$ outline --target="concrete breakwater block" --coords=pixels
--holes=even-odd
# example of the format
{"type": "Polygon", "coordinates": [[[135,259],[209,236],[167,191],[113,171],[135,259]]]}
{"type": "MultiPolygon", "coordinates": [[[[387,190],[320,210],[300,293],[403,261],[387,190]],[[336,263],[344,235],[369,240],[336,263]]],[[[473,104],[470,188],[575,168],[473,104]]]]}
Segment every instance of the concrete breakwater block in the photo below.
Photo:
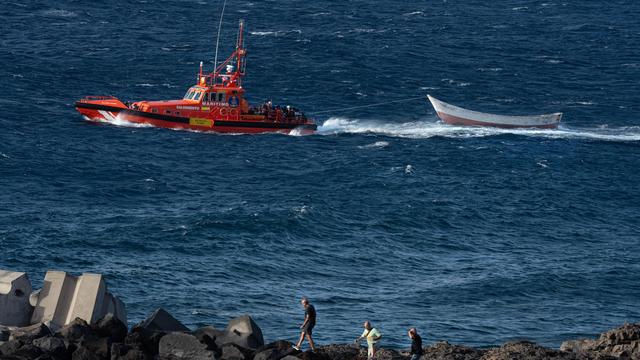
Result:
{"type": "Polygon", "coordinates": [[[264,340],[262,332],[260,328],[250,316],[244,315],[230,320],[223,333],[216,335],[216,343],[220,346],[229,343],[235,344],[248,349],[256,349],[264,346],[264,340]]]}
{"type": "Polygon", "coordinates": [[[30,323],[45,323],[56,329],[70,323],[75,319],[80,318],[91,324],[110,313],[126,324],[126,313],[124,305],[121,301],[108,292],[102,275],[86,273],[77,277],[61,271],[47,271],[42,289],[31,296],[31,303],[34,307],[30,323]]]}
{"type": "Polygon", "coordinates": [[[0,325],[9,326],[26,326],[30,324],[30,320],[33,309],[29,301],[29,297],[32,291],[31,283],[26,274],[22,272],[13,272],[4,270],[0,270],[0,325]]]}

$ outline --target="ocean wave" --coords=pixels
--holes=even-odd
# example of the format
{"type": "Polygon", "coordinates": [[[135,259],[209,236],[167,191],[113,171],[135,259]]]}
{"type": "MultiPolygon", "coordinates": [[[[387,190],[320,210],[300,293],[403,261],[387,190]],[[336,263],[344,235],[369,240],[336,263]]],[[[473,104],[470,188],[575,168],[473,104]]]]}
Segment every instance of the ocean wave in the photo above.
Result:
{"type": "Polygon", "coordinates": [[[79,16],[75,12],[62,9],[52,9],[48,10],[42,11],[42,14],[49,17],[67,18],[79,16]]]}
{"type": "Polygon", "coordinates": [[[429,138],[434,137],[469,138],[488,137],[509,134],[523,136],[556,139],[578,139],[623,142],[633,142],[640,141],[640,128],[635,126],[616,128],[572,128],[564,126],[552,130],[542,129],[504,129],[488,127],[474,127],[452,126],[438,122],[424,121],[419,121],[403,123],[393,123],[374,120],[360,120],[334,117],[327,120],[318,128],[318,133],[322,135],[353,134],[374,134],[405,138],[429,138]]]}

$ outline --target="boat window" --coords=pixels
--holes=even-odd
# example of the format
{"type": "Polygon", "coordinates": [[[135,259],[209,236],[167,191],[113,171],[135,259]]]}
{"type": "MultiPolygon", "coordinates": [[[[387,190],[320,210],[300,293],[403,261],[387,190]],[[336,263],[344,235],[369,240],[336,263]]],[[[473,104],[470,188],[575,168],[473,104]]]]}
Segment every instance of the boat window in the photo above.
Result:
{"type": "Polygon", "coordinates": [[[219,94],[218,92],[218,100],[216,101],[220,102],[224,101],[224,97],[225,93],[224,92],[220,92],[219,94]]]}
{"type": "Polygon", "coordinates": [[[185,100],[190,98],[191,95],[192,97],[192,91],[190,90],[189,89],[183,98],[184,100],[185,98],[185,100]]]}
{"type": "Polygon", "coordinates": [[[200,98],[202,94],[201,92],[196,92],[194,99],[194,100],[198,101],[200,98]]]}

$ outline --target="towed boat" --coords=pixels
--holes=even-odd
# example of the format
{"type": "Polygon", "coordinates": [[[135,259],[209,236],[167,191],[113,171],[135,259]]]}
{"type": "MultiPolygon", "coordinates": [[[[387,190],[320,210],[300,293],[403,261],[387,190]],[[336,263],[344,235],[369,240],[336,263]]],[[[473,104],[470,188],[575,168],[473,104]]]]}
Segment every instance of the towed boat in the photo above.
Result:
{"type": "Polygon", "coordinates": [[[479,112],[466,109],[449,104],[439,100],[427,94],[427,96],[438,116],[444,123],[452,125],[473,126],[483,126],[505,128],[531,128],[554,129],[558,127],[563,114],[558,113],[542,115],[524,116],[509,116],[492,114],[479,112]]]}
{"type": "Polygon", "coordinates": [[[182,99],[161,101],[142,101],[126,103],[112,96],[88,96],[76,102],[75,107],[88,121],[113,122],[120,121],[173,129],[228,133],[263,133],[267,132],[309,134],[316,132],[317,126],[313,120],[308,118],[299,110],[290,106],[274,106],[270,100],[259,106],[251,106],[245,97],[245,90],[242,85],[242,79],[245,75],[246,55],[243,36],[244,22],[240,20],[239,31],[235,51],[209,74],[204,74],[201,62],[197,83],[188,90],[182,99]]]}

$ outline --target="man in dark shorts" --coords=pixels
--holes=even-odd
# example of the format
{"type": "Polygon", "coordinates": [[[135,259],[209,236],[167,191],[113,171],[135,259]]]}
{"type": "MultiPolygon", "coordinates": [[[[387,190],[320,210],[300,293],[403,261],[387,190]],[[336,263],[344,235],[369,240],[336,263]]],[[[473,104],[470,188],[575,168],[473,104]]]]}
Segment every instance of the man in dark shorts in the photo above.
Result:
{"type": "Polygon", "coordinates": [[[305,309],[305,319],[302,325],[300,326],[301,332],[300,338],[298,342],[294,347],[294,349],[299,350],[305,337],[306,336],[312,351],[315,351],[315,347],[312,336],[313,329],[316,323],[316,312],[314,306],[310,304],[309,300],[305,297],[301,299],[301,303],[305,309]]]}
{"type": "Polygon", "coordinates": [[[413,328],[409,329],[408,334],[412,341],[411,348],[411,353],[410,351],[411,359],[409,360],[418,360],[423,354],[422,342],[422,338],[418,335],[417,330],[416,328],[413,328]]]}

